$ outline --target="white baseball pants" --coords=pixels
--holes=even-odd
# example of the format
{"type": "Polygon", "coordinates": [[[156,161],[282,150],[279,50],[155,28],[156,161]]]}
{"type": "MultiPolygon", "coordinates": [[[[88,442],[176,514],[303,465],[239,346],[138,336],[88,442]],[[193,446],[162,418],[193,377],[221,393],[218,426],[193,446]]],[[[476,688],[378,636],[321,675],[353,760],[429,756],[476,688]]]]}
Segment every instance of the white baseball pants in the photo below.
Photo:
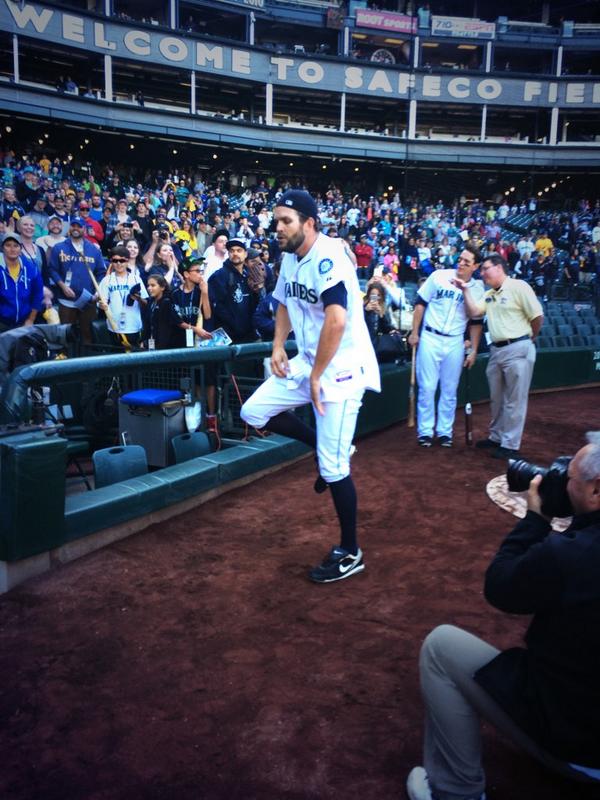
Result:
{"type": "MultiPolygon", "coordinates": [[[[358,413],[362,403],[362,388],[356,395],[334,402],[323,402],[325,413],[322,417],[315,409],[317,444],[317,455],[320,474],[327,483],[339,482],[350,474],[350,450],[355,431],[358,413]]],[[[263,428],[272,417],[282,412],[292,410],[311,402],[310,383],[308,377],[298,382],[289,380],[272,375],[264,382],[242,406],[241,416],[248,424],[257,428],[263,428]]]]}
{"type": "Polygon", "coordinates": [[[465,357],[463,335],[443,336],[423,329],[417,350],[416,373],[418,385],[417,417],[418,435],[432,437],[435,429],[437,436],[447,436],[452,438],[453,427],[457,402],[457,389],[465,357]],[[437,410],[437,425],[435,410],[435,396],[438,383],[440,384],[440,395],[437,410]]]}

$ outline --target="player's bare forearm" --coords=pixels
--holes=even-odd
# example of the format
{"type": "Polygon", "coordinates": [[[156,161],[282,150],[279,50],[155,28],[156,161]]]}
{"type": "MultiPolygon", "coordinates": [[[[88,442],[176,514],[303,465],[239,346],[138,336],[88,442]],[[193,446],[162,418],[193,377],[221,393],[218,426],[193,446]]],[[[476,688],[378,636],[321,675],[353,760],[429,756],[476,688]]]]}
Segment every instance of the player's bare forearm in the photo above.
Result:
{"type": "Polygon", "coordinates": [[[419,341],[419,332],[425,309],[424,305],[417,303],[414,308],[412,330],[410,335],[408,341],[411,346],[417,345],[419,341]]]}
{"type": "Polygon", "coordinates": [[[284,347],[288,336],[292,328],[288,312],[286,306],[282,303],[280,303],[277,309],[275,320],[275,330],[273,342],[273,348],[280,347],[284,347]]]}
{"type": "Polygon", "coordinates": [[[541,315],[531,320],[530,324],[532,329],[532,339],[535,340],[539,333],[542,327],[543,323],[543,315],[541,315]]]}
{"type": "Polygon", "coordinates": [[[271,361],[271,369],[274,374],[281,378],[286,377],[288,370],[288,358],[285,349],[285,342],[291,329],[291,325],[287,308],[281,302],[277,310],[275,321],[275,329],[271,361]]]}
{"type": "Polygon", "coordinates": [[[458,278],[453,278],[450,282],[463,292],[466,313],[469,318],[480,317],[485,314],[485,304],[478,305],[471,294],[470,290],[464,281],[458,278]]]}
{"type": "Polygon", "coordinates": [[[481,338],[483,327],[482,325],[471,325],[469,328],[469,334],[471,345],[471,349],[465,360],[465,366],[469,369],[471,369],[475,362],[481,338]]]}

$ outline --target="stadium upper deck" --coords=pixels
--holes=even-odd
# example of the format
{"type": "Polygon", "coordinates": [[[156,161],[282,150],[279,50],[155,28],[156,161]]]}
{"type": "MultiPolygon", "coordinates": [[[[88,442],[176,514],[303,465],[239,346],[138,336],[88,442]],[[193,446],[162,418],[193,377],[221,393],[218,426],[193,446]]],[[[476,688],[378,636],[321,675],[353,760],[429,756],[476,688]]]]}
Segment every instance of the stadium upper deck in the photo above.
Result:
{"type": "Polygon", "coordinates": [[[93,11],[84,9],[85,1],[59,4],[0,0],[0,97],[5,114],[184,141],[234,146],[245,152],[263,149],[298,155],[420,164],[435,163],[562,168],[600,167],[600,14],[597,4],[561,4],[560,13],[552,14],[551,4],[529,3],[526,19],[518,19],[516,3],[499,4],[446,2],[447,15],[439,14],[437,5],[401,3],[405,14],[370,7],[362,0],[351,0],[348,8],[318,0],[291,4],[261,0],[229,0],[217,3],[200,0],[107,0],[93,11]]]}

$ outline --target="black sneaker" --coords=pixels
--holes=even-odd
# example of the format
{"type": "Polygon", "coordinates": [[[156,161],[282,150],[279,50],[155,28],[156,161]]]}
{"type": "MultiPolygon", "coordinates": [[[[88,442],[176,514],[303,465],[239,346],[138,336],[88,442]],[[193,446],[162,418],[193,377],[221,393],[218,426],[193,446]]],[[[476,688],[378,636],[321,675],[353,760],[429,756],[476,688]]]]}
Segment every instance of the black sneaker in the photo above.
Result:
{"type": "Polygon", "coordinates": [[[479,440],[475,443],[475,447],[479,449],[486,449],[497,448],[500,446],[500,442],[492,440],[488,438],[486,439],[479,440]]]}
{"type": "Polygon", "coordinates": [[[309,572],[309,576],[312,581],[319,583],[328,583],[344,579],[364,570],[365,566],[362,559],[362,552],[359,548],[356,555],[352,555],[346,550],[336,545],[330,552],[322,563],[322,564],[314,568],[309,572]]]}
{"type": "Polygon", "coordinates": [[[453,444],[452,438],[448,436],[443,435],[438,437],[438,442],[441,447],[450,448],[452,448],[453,444]]]}
{"type": "Polygon", "coordinates": [[[432,445],[432,437],[423,435],[418,437],[418,442],[419,446],[424,447],[431,447],[432,445]]]}
{"type": "Polygon", "coordinates": [[[520,455],[518,450],[516,450],[500,446],[491,454],[493,458],[502,459],[518,459],[520,455]]]}

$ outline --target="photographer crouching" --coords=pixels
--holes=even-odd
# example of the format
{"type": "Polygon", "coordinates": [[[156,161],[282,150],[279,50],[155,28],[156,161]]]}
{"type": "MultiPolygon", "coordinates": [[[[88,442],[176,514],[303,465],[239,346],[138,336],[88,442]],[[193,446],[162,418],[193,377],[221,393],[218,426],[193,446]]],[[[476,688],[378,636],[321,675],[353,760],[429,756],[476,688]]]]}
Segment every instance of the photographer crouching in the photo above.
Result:
{"type": "MultiPolygon", "coordinates": [[[[454,626],[442,625],[431,632],[423,644],[420,657],[420,678],[425,707],[424,767],[415,767],[407,778],[407,791],[411,800],[484,800],[485,776],[481,761],[480,715],[486,719],[513,742],[550,769],[577,781],[600,783],[600,507],[600,432],[587,434],[588,443],[569,461],[565,490],[574,515],[572,523],[563,534],[551,532],[547,498],[541,499],[539,488],[545,477],[538,472],[529,484],[527,514],[506,538],[485,574],[485,597],[492,605],[508,613],[534,615],[525,637],[526,647],[500,651],[480,639],[454,626]]],[[[561,492],[560,484],[556,482],[554,492],[561,492]]]]}

